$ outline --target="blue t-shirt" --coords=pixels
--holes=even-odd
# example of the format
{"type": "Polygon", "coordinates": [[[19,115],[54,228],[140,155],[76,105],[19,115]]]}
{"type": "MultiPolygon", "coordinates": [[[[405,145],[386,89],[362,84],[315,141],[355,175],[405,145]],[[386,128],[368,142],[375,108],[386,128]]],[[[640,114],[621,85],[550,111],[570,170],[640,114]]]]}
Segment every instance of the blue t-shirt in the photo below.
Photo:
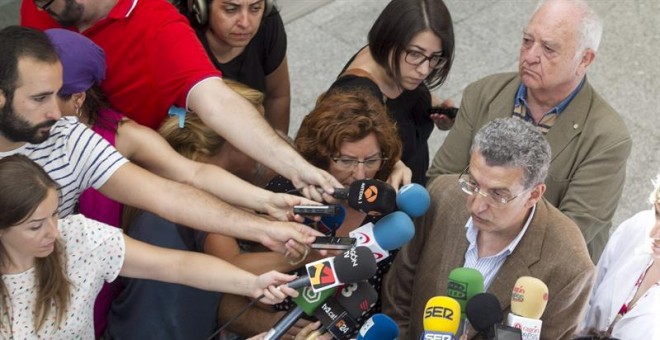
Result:
{"type": "MultiPolygon", "coordinates": [[[[132,279],[120,277],[124,288],[112,304],[108,319],[107,334],[116,339],[205,339],[215,331],[217,324],[217,309],[222,293],[206,291],[182,285],[142,279],[132,279]]],[[[207,233],[175,224],[148,212],[142,212],[131,224],[127,234],[133,238],[154,245],[174,249],[202,252],[207,233]]]]}

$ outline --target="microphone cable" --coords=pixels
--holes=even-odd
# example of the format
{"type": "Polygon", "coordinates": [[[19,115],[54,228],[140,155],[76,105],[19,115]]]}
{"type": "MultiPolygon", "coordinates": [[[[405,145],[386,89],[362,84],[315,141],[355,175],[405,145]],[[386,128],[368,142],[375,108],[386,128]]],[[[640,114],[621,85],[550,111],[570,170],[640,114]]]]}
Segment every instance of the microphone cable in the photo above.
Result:
{"type": "Polygon", "coordinates": [[[262,295],[247,304],[234,316],[224,324],[219,327],[216,331],[209,336],[206,340],[212,340],[222,331],[227,327],[234,321],[245,313],[250,307],[254,306],[254,304],[266,296],[263,293],[262,295]]]}

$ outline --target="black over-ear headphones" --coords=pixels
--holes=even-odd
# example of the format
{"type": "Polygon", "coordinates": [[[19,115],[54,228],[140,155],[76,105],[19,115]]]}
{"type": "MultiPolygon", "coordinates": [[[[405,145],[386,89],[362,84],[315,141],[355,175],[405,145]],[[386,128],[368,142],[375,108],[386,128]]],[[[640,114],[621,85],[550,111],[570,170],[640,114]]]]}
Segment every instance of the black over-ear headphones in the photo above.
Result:
{"type": "MultiPolygon", "coordinates": [[[[187,7],[190,14],[191,18],[195,23],[201,26],[205,26],[208,22],[209,12],[208,5],[209,7],[209,0],[187,0],[187,7]]],[[[267,17],[272,11],[274,6],[274,0],[264,0],[264,11],[263,18],[267,17]]]]}

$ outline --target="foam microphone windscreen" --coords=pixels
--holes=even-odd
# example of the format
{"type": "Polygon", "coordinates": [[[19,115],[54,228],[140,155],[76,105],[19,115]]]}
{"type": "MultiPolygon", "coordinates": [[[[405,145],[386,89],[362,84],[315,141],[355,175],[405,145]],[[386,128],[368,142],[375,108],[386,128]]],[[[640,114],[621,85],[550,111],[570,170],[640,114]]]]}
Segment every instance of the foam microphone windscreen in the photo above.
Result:
{"type": "Polygon", "coordinates": [[[455,299],[445,296],[436,296],[428,300],[424,312],[424,318],[423,323],[425,332],[438,332],[456,334],[459,328],[461,311],[460,306],[455,299]]]}
{"type": "Polygon", "coordinates": [[[462,313],[461,317],[465,319],[467,302],[475,295],[484,291],[484,279],[482,274],[476,269],[463,267],[459,267],[452,270],[449,275],[448,279],[447,296],[456,299],[461,307],[462,313]]]}
{"type": "Polygon", "coordinates": [[[334,258],[334,265],[339,281],[345,283],[350,283],[357,282],[371,278],[376,273],[377,269],[376,261],[371,251],[366,247],[360,246],[348,250],[334,258]]]}
{"type": "Polygon", "coordinates": [[[413,218],[422,216],[426,213],[430,205],[430,196],[427,190],[422,186],[415,183],[411,183],[400,188],[396,198],[397,208],[413,218]]]}
{"type": "Polygon", "coordinates": [[[395,211],[381,218],[375,225],[373,229],[374,237],[377,244],[382,248],[389,251],[400,247],[411,240],[415,232],[414,224],[410,217],[401,211],[395,211]]]}
{"type": "Polygon", "coordinates": [[[501,306],[495,295],[488,293],[479,293],[472,297],[468,302],[466,308],[466,315],[468,320],[474,329],[488,337],[492,337],[494,330],[493,326],[496,324],[501,323],[503,319],[501,306]]]}
{"type": "Polygon", "coordinates": [[[534,319],[540,319],[546,307],[548,300],[548,287],[544,282],[536,278],[528,276],[521,276],[516,282],[513,288],[511,302],[511,313],[527,318],[534,319]]]}
{"type": "Polygon", "coordinates": [[[309,316],[313,315],[314,311],[326,300],[335,294],[336,289],[330,289],[316,292],[309,287],[305,287],[299,290],[300,294],[296,297],[292,299],[295,304],[300,307],[305,314],[309,316]]]}
{"type": "Polygon", "coordinates": [[[385,182],[373,179],[356,180],[349,186],[347,202],[349,206],[364,213],[370,214],[388,214],[396,209],[396,191],[392,186],[385,182]]]}
{"type": "Polygon", "coordinates": [[[395,321],[385,314],[378,313],[374,315],[365,322],[359,331],[356,340],[395,340],[399,335],[399,329],[395,321]]]}
{"type": "Polygon", "coordinates": [[[346,311],[355,321],[371,308],[376,302],[378,298],[378,294],[377,292],[368,281],[362,281],[350,284],[343,287],[336,296],[336,300],[346,311]]]}

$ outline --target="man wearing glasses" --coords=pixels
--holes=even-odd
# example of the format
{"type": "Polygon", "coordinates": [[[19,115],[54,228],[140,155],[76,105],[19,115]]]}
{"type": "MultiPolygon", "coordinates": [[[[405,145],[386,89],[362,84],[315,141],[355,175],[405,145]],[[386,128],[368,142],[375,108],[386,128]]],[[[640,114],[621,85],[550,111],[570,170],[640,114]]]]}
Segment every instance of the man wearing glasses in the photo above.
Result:
{"type": "Polygon", "coordinates": [[[471,140],[480,127],[496,118],[515,116],[533,123],[549,141],[552,151],[552,161],[546,183],[546,199],[573,220],[581,229],[593,261],[597,261],[609,237],[611,222],[621,196],[625,180],[626,163],[633,143],[622,118],[593,88],[586,77],[587,70],[594,61],[602,33],[602,21],[583,1],[549,0],[536,10],[523,33],[519,59],[519,72],[491,75],[468,86],[463,93],[462,102],[454,126],[438,151],[427,174],[430,180],[441,174],[458,173],[467,165],[471,140]]]}
{"type": "MultiPolygon", "coordinates": [[[[517,118],[508,117],[494,120],[486,125],[476,134],[471,148],[469,166],[459,175],[445,175],[439,177],[428,186],[432,206],[425,216],[416,221],[416,234],[412,241],[402,248],[385,279],[381,293],[383,300],[383,312],[395,319],[399,325],[402,339],[418,339],[423,330],[422,324],[425,304],[433,296],[446,295],[449,274],[453,268],[466,267],[477,269],[484,276],[484,289],[498,298],[503,310],[503,318],[510,312],[511,291],[516,281],[520,276],[533,276],[545,282],[549,289],[549,300],[542,318],[541,339],[565,339],[575,332],[579,318],[588,299],[594,275],[594,268],[577,225],[543,198],[546,187],[544,182],[550,164],[550,147],[543,135],[530,124],[517,118]]],[[[469,337],[475,335],[475,330],[469,330],[469,337]]]]}

